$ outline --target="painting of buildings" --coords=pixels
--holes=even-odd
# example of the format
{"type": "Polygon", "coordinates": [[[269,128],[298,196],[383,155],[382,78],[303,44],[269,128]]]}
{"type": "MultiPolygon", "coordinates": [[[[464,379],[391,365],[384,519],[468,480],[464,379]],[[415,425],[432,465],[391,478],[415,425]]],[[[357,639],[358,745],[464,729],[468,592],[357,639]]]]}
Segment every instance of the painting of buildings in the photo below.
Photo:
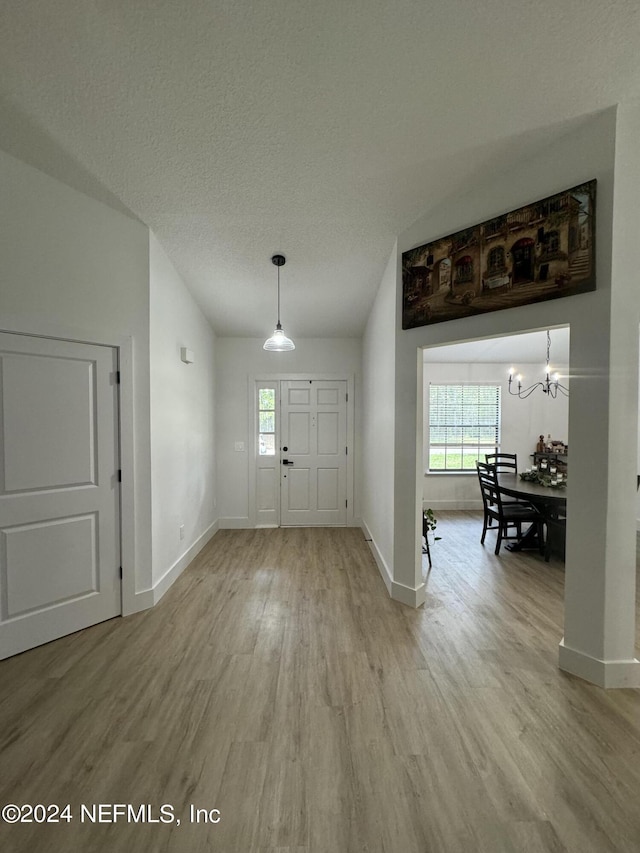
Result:
{"type": "Polygon", "coordinates": [[[585,183],[489,220],[483,223],[405,252],[402,257],[403,292],[403,330],[463,317],[581,293],[595,289],[595,214],[596,180],[585,183]]]}

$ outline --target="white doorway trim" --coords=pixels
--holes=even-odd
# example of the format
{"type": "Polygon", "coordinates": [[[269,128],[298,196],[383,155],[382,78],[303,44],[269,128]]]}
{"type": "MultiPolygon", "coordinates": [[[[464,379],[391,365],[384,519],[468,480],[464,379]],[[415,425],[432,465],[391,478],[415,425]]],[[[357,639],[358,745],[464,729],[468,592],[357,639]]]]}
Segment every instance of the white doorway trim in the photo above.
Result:
{"type": "MultiPolygon", "coordinates": [[[[348,398],[347,403],[347,503],[346,526],[358,526],[354,511],[354,482],[355,426],[354,422],[355,410],[354,390],[355,382],[354,375],[326,373],[279,373],[275,374],[263,373],[249,374],[247,392],[249,396],[247,434],[249,438],[248,447],[250,454],[248,469],[248,497],[249,527],[256,527],[256,467],[255,462],[257,435],[256,425],[257,421],[255,388],[257,382],[304,381],[318,381],[323,380],[346,381],[348,398]]],[[[277,455],[281,454],[278,446],[277,455]]]]}

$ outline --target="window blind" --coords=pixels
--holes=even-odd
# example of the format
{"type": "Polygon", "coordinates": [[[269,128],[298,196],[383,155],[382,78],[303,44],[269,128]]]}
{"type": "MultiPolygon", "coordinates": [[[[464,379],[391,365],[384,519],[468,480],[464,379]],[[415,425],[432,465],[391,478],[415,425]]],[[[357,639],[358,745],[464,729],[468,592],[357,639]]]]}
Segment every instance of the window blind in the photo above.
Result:
{"type": "Polygon", "coordinates": [[[475,471],[475,460],[484,461],[484,454],[497,451],[500,445],[501,385],[461,384],[429,384],[429,470],[466,471],[475,471]]]}

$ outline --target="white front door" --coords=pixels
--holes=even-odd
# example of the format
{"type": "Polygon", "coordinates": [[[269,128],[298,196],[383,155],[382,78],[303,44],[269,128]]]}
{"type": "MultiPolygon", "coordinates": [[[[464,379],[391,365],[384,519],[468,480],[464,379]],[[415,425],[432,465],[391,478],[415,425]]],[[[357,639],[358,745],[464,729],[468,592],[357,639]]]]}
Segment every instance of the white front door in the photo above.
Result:
{"type": "Polygon", "coordinates": [[[108,347],[0,333],[0,659],[121,614],[117,418],[116,351],[108,347]]]}
{"type": "Polygon", "coordinates": [[[347,463],[346,431],[347,383],[343,380],[287,380],[280,383],[281,509],[280,525],[346,525],[347,463]]]}

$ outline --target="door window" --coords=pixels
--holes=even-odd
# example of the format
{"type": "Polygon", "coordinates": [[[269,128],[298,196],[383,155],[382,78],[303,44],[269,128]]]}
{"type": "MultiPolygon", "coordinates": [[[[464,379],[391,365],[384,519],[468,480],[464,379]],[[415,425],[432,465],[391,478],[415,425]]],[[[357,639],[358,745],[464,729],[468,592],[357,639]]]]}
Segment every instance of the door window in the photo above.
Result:
{"type": "Polygon", "coordinates": [[[276,452],[275,443],[275,415],[276,397],[274,388],[258,388],[258,428],[259,432],[258,451],[260,456],[274,456],[276,452]]]}

